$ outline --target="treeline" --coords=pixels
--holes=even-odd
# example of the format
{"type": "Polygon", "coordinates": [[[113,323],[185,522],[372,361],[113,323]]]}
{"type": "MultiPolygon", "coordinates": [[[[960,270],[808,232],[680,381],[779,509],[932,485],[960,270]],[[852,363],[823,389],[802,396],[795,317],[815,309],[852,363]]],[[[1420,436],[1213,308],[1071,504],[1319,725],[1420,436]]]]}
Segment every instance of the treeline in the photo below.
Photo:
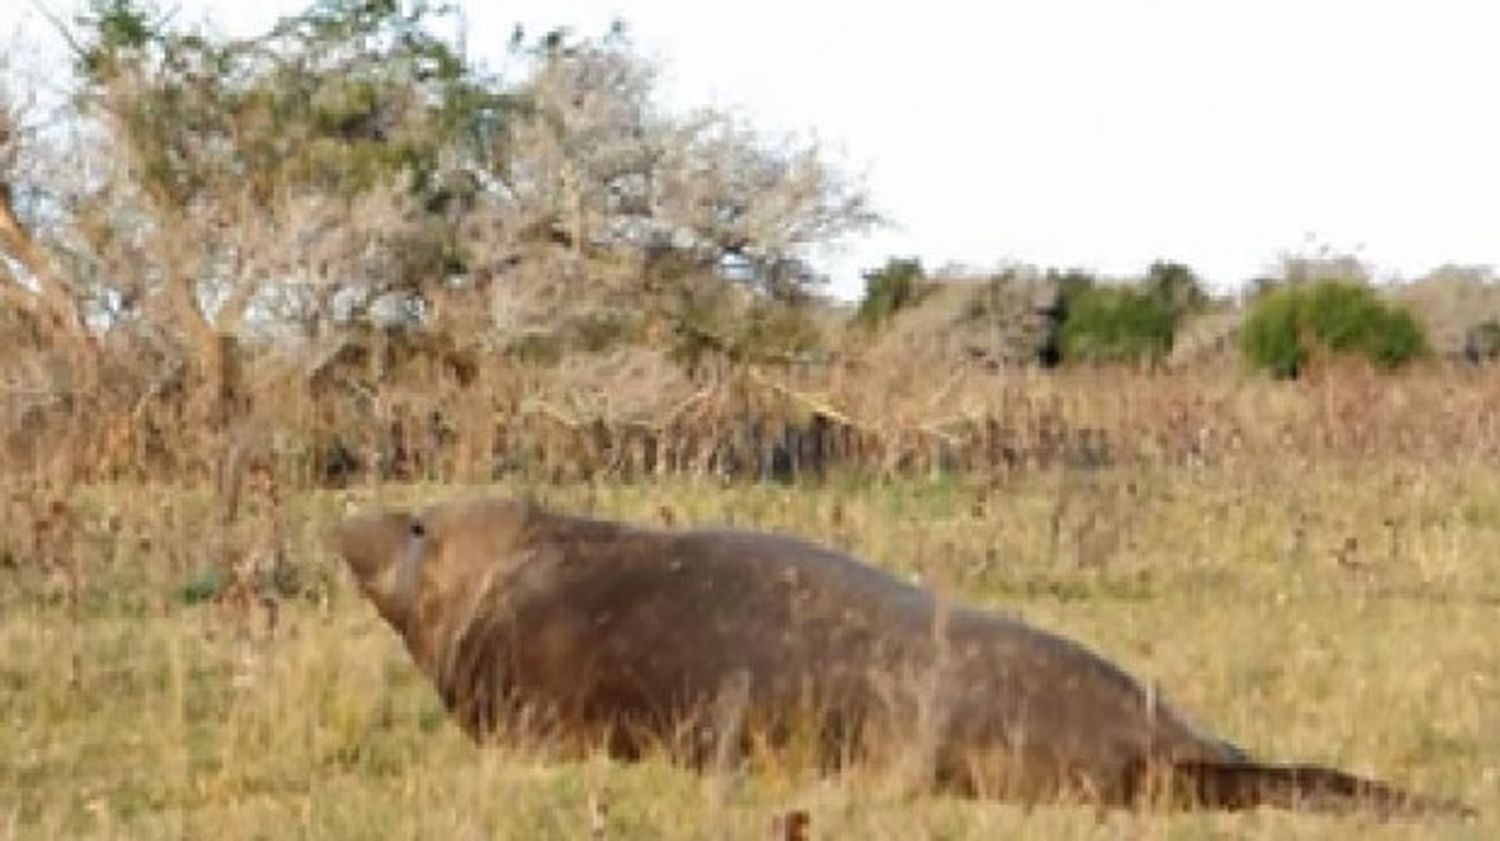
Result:
{"type": "MultiPolygon", "coordinates": [[[[1158,369],[1172,353],[1185,324],[1211,315],[1227,316],[1235,354],[1245,369],[1278,378],[1295,378],[1319,361],[1357,360],[1388,371],[1441,353],[1475,364],[1500,358],[1500,285],[1489,270],[1448,266],[1403,288],[1381,289],[1373,283],[1362,265],[1347,258],[1320,259],[1287,258],[1281,276],[1255,279],[1247,295],[1214,298],[1190,267],[1168,260],[1153,262],[1140,277],[1107,280],[1081,270],[1012,269],[983,278],[956,281],[981,289],[1014,288],[1022,278],[1049,291],[1038,309],[1045,326],[1031,337],[1033,360],[1043,368],[1071,365],[1122,365],[1158,369]],[[1462,344],[1438,349],[1430,338],[1428,322],[1445,320],[1448,334],[1457,318],[1462,344]],[[1454,312],[1454,295],[1482,298],[1474,310],[1454,312]]],[[[900,312],[915,309],[945,281],[930,277],[916,258],[891,258],[884,266],[864,274],[865,290],[853,319],[876,334],[900,312]]]]}

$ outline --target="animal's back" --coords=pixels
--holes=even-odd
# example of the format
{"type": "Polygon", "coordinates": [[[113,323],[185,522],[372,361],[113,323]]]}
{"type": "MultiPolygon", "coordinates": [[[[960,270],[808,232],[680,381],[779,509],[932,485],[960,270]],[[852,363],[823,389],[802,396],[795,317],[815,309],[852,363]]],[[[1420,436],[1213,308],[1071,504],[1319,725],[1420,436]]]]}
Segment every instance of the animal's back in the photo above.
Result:
{"type": "Polygon", "coordinates": [[[867,563],[796,538],[727,529],[677,533],[613,530],[595,548],[575,541],[550,561],[564,597],[549,600],[551,620],[524,624],[540,628],[564,625],[587,663],[585,684],[598,702],[579,701],[584,707],[614,710],[633,706],[643,717],[670,720],[683,710],[710,703],[744,680],[745,714],[762,722],[812,714],[820,726],[905,742],[920,721],[930,728],[934,760],[948,776],[966,777],[975,757],[1003,765],[1024,758],[1040,788],[1055,786],[1071,775],[1107,776],[1109,786],[1133,764],[1154,753],[1194,759],[1227,759],[1232,750],[1193,732],[1167,704],[1154,704],[1132,678],[1084,647],[997,613],[957,605],[945,610],[929,593],[867,563]]]}

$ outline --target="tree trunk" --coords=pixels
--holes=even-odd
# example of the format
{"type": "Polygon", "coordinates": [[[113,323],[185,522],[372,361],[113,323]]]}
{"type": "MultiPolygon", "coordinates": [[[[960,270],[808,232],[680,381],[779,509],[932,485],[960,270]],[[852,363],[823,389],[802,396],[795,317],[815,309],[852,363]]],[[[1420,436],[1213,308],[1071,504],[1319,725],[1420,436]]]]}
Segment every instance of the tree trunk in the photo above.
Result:
{"type": "Polygon", "coordinates": [[[30,312],[68,348],[74,375],[74,390],[90,395],[98,384],[99,350],[97,341],[88,328],[79,303],[53,269],[50,261],[16,216],[10,198],[10,185],[0,181],[0,248],[25,270],[38,286],[35,293],[28,291],[0,262],[0,289],[4,299],[30,312]]]}

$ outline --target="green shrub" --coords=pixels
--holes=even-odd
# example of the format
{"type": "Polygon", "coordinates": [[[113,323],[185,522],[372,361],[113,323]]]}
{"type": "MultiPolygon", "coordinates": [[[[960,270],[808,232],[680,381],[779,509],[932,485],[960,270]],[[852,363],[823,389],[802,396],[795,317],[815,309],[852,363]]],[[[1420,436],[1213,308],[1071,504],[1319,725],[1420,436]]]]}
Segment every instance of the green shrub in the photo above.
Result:
{"type": "Polygon", "coordinates": [[[1386,312],[1380,329],[1372,336],[1366,348],[1366,353],[1373,362],[1386,369],[1394,369],[1428,354],[1430,347],[1426,334],[1421,325],[1409,311],[1391,306],[1386,312]]]}
{"type": "Polygon", "coordinates": [[[890,258],[883,267],[864,273],[865,293],[855,318],[869,326],[875,326],[885,321],[901,309],[916,303],[922,294],[925,272],[919,260],[911,258],[890,258]]]}
{"type": "Polygon", "coordinates": [[[1272,289],[1260,295],[1252,304],[1241,331],[1241,354],[1251,366],[1285,378],[1296,377],[1315,353],[1361,357],[1382,368],[1393,369],[1426,354],[1429,346],[1423,329],[1409,312],[1383,302],[1370,287],[1352,281],[1326,280],[1313,283],[1272,289]]]}
{"type": "Polygon", "coordinates": [[[1170,350],[1176,323],[1176,316],[1169,302],[1145,290],[1132,287],[1099,285],[1076,289],[1065,297],[1065,314],[1058,335],[1058,350],[1063,362],[1107,362],[1158,361],[1170,350]]]}
{"type": "Polygon", "coordinates": [[[1184,264],[1157,260],[1137,283],[1125,286],[1100,284],[1092,274],[1078,270],[1063,272],[1049,271],[1047,278],[1058,286],[1058,302],[1054,330],[1040,353],[1041,362],[1048,367],[1058,363],[1157,362],[1171,350],[1178,323],[1185,314],[1201,309],[1209,302],[1196,275],[1184,264]]]}
{"type": "Polygon", "coordinates": [[[1301,317],[1306,324],[1310,335],[1324,348],[1335,353],[1358,352],[1375,341],[1384,322],[1386,306],[1374,296],[1367,287],[1339,281],[1314,283],[1301,292],[1304,299],[1301,317]]]}
{"type": "Polygon", "coordinates": [[[1241,328],[1240,341],[1242,355],[1252,366],[1268,371],[1274,376],[1284,378],[1295,377],[1305,364],[1307,355],[1300,333],[1298,312],[1301,301],[1293,289],[1276,288],[1263,293],[1256,299],[1241,328]]]}

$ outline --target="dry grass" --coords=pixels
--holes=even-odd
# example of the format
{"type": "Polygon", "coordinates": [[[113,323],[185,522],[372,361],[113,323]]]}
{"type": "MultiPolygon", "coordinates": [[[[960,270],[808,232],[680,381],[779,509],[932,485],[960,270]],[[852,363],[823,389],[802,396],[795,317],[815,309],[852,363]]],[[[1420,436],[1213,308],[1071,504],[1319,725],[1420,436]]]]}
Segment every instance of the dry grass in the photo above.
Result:
{"type": "Polygon", "coordinates": [[[725,521],[810,535],[1089,642],[1163,688],[1204,721],[1266,757],[1328,762],[1470,801],[1486,816],[1479,826],[1392,824],[1264,812],[1241,815],[1103,815],[1079,807],[1034,809],[905,795],[860,772],[825,781],[794,771],[704,780],[660,764],[552,763],[533,755],[470,748],[394,639],[316,540],[345,504],[441,498],[479,490],[472,486],[403,486],[289,494],[285,511],[297,594],[284,598],[274,635],[213,603],[185,604],[179,595],[205,558],[215,501],[203,492],[124,485],[83,487],[69,493],[78,583],[69,588],[18,558],[0,576],[0,838],[586,838],[600,800],[608,838],[768,838],[773,817],[791,806],[809,810],[814,837],[1252,838],[1492,837],[1500,822],[1500,665],[1493,647],[1500,596],[1500,476],[1488,465],[1385,460],[1314,462],[1291,459],[1238,467],[1049,471],[998,483],[834,481],[820,488],[728,487],[704,483],[507,487],[568,508],[659,522],[725,521]]]}

